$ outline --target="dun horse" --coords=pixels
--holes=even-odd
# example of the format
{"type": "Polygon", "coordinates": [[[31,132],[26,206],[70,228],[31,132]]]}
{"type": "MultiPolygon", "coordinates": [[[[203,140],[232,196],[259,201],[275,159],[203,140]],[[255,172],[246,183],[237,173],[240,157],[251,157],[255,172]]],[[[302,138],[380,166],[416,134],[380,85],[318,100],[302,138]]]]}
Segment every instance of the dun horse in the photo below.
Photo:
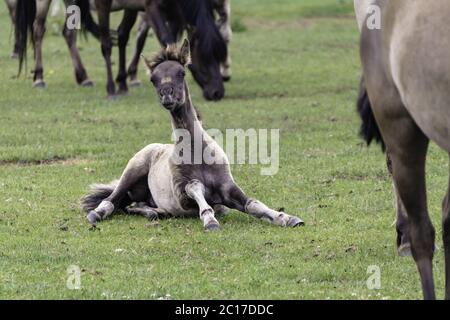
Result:
{"type": "MultiPolygon", "coordinates": [[[[428,145],[430,140],[435,142],[448,153],[450,149],[450,42],[448,36],[450,32],[450,4],[447,0],[419,1],[396,0],[392,1],[385,0],[367,1],[355,0],[355,6],[361,28],[361,55],[364,78],[361,88],[361,98],[358,106],[364,122],[363,131],[368,142],[378,136],[384,144],[392,166],[392,172],[398,203],[398,213],[404,225],[402,229],[410,239],[411,251],[417,265],[421,280],[424,299],[435,299],[432,263],[435,245],[435,231],[428,214],[425,177],[425,164],[428,145]],[[381,9],[381,28],[370,30],[366,24],[367,4],[373,4],[381,9]]],[[[443,202],[443,216],[442,221],[445,258],[446,299],[450,299],[450,186],[443,202]]]]}
{"type": "MultiPolygon", "coordinates": [[[[46,29],[46,19],[50,8],[51,0],[8,0],[8,7],[14,8],[16,14],[12,15],[15,26],[16,48],[19,59],[19,74],[22,68],[23,62],[26,56],[28,33],[30,33],[32,43],[34,51],[35,64],[33,82],[33,86],[39,88],[43,88],[47,86],[44,80],[44,73],[42,57],[42,45],[43,39],[46,29]]],[[[75,71],[75,77],[78,84],[82,86],[92,86],[93,82],[89,78],[85,69],[82,63],[76,43],[76,30],[70,30],[65,22],[64,27],[63,34],[69,49],[75,71]]],[[[98,27],[91,17],[88,0],[65,0],[65,6],[76,5],[80,8],[81,14],[81,23],[83,28],[98,37],[99,32],[98,27]]],[[[66,20],[70,16],[66,14],[66,20]]]]}
{"type": "Polygon", "coordinates": [[[210,231],[219,230],[219,224],[215,217],[215,210],[222,210],[226,207],[245,212],[257,218],[265,219],[276,225],[294,227],[304,223],[299,218],[269,208],[260,201],[248,198],[233,180],[226,155],[214,140],[204,131],[197,111],[192,103],[185,77],[185,69],[190,60],[189,43],[185,40],[181,48],[177,49],[176,45],[169,45],[153,58],[144,60],[151,73],[151,80],[163,107],[170,113],[176,144],[151,144],[140,151],[130,160],[119,181],[108,185],[93,185],[91,193],[82,199],[82,208],[88,212],[87,218],[93,225],[112,214],[116,210],[122,209],[130,213],[142,214],[150,219],[171,216],[199,216],[205,229],[210,231]],[[179,162],[179,152],[187,152],[195,157],[194,153],[199,151],[202,158],[206,154],[214,154],[216,162],[209,164],[205,161],[199,164],[179,162]],[[194,138],[201,138],[201,150],[196,150],[194,138]]]}
{"type": "MultiPolygon", "coordinates": [[[[116,80],[119,86],[118,93],[122,94],[128,92],[125,50],[129,37],[129,33],[137,18],[138,11],[144,11],[148,21],[162,46],[175,43],[178,41],[183,31],[187,30],[191,44],[192,58],[192,64],[190,68],[195,79],[203,89],[204,97],[209,100],[220,100],[224,95],[224,88],[222,76],[220,72],[220,65],[227,60],[227,46],[215,23],[213,9],[210,1],[198,0],[135,0],[131,1],[111,0],[95,0],[95,5],[98,12],[102,53],[106,63],[107,75],[107,83],[106,87],[108,96],[114,97],[116,93],[111,64],[111,53],[112,45],[109,32],[109,17],[111,11],[124,10],[124,15],[118,31],[119,57],[119,70],[116,80]]],[[[133,76],[133,67],[130,72],[133,76]]]]}

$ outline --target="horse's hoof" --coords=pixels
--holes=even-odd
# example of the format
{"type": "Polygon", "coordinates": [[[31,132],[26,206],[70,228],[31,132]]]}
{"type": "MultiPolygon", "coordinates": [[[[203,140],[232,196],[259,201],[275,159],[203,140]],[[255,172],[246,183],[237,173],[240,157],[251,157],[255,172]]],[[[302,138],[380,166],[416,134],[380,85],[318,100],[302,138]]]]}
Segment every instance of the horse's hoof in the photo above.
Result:
{"type": "Polygon", "coordinates": [[[147,219],[150,221],[154,221],[158,219],[158,216],[156,212],[151,212],[147,214],[147,219]]]}
{"type": "Polygon", "coordinates": [[[286,225],[288,227],[294,227],[303,226],[305,223],[300,218],[292,216],[293,217],[290,217],[286,225]]]}
{"type": "Polygon", "coordinates": [[[220,226],[217,222],[213,221],[209,223],[204,227],[205,229],[205,231],[216,232],[220,230],[220,226]]]}
{"type": "Polygon", "coordinates": [[[117,96],[128,96],[128,89],[119,89],[117,93],[117,96]]]}
{"type": "Polygon", "coordinates": [[[96,226],[97,221],[100,221],[101,219],[100,215],[96,212],[93,210],[88,213],[87,218],[90,224],[95,228],[96,226]]]}
{"type": "Polygon", "coordinates": [[[108,94],[107,99],[109,101],[115,101],[120,97],[116,94],[108,94]]]}
{"type": "Polygon", "coordinates": [[[231,76],[229,75],[222,75],[222,80],[225,82],[227,82],[231,80],[231,76]]]}
{"type": "Polygon", "coordinates": [[[89,79],[86,79],[80,83],[80,86],[85,87],[92,87],[94,86],[94,82],[93,81],[89,79]]]}
{"type": "Polygon", "coordinates": [[[34,81],[33,86],[33,88],[41,89],[45,89],[47,86],[45,81],[41,79],[34,81]]]}
{"type": "Polygon", "coordinates": [[[13,59],[18,59],[19,57],[18,53],[14,52],[12,54],[11,52],[10,58],[13,59]]]}
{"type": "Polygon", "coordinates": [[[410,243],[408,242],[403,244],[398,247],[398,255],[401,257],[407,257],[412,256],[411,247],[410,243]]]}
{"type": "Polygon", "coordinates": [[[140,87],[141,85],[141,81],[138,79],[133,79],[135,80],[131,80],[129,83],[129,86],[132,87],[140,87]]]}

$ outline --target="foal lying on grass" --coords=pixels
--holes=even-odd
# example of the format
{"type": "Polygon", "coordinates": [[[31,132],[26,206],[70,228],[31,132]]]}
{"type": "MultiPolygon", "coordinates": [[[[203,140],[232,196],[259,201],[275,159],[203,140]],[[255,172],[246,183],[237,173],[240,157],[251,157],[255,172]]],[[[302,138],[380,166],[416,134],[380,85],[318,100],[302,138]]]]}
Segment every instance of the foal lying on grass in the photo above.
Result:
{"type": "Polygon", "coordinates": [[[104,219],[120,208],[128,213],[141,214],[150,219],[173,216],[178,217],[195,216],[199,215],[205,229],[210,231],[219,230],[219,224],[215,217],[213,208],[223,211],[226,207],[245,212],[261,219],[265,219],[276,225],[294,227],[304,224],[301,219],[269,208],[260,201],[248,198],[235,183],[231,174],[227,157],[217,143],[204,131],[197,112],[191,101],[185,77],[185,69],[190,59],[189,43],[186,39],[181,48],[171,45],[151,59],[144,59],[151,73],[151,81],[156,89],[163,107],[170,112],[176,144],[150,144],[137,153],[129,162],[119,181],[106,185],[92,185],[90,193],[82,199],[82,207],[88,213],[87,217],[90,223],[95,227],[97,221],[104,219]],[[200,149],[202,158],[206,151],[214,155],[215,163],[188,164],[176,161],[176,157],[180,155],[180,150],[194,154],[194,138],[201,139],[200,149]],[[185,132],[191,139],[183,139],[185,132]]]}

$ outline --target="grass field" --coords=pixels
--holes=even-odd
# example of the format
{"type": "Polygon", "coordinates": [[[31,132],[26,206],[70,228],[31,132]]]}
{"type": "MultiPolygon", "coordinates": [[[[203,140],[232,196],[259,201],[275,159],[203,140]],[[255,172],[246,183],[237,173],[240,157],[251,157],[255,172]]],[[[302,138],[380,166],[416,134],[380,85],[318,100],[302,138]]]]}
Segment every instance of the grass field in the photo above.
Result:
{"type": "MultiPolygon", "coordinates": [[[[222,230],[218,233],[205,233],[199,219],[165,220],[156,225],[149,224],[144,218],[119,214],[99,225],[101,231],[91,232],[77,202],[92,182],[107,182],[118,177],[130,157],[144,145],[154,142],[170,142],[170,117],[159,105],[154,91],[147,82],[141,88],[133,88],[128,96],[113,102],[105,100],[105,71],[99,45],[93,38],[80,42],[81,54],[96,88],[77,88],[64,39],[56,33],[56,20],[50,20],[44,47],[46,90],[31,90],[31,59],[28,60],[28,78],[13,79],[17,71],[17,62],[9,59],[12,43],[9,37],[10,26],[5,6],[0,7],[0,275],[0,299],[70,298],[91,299],[263,299],[381,299],[422,298],[414,260],[396,256],[392,186],[379,147],[365,148],[357,134],[359,121],[354,108],[360,72],[357,41],[358,34],[350,0],[248,0],[232,2],[234,37],[230,48],[233,61],[233,80],[226,84],[226,98],[217,104],[203,100],[199,88],[189,79],[194,102],[202,112],[205,126],[211,128],[280,128],[280,170],[274,177],[261,176],[259,165],[232,166],[235,179],[249,195],[260,199],[273,207],[285,207],[287,212],[298,215],[306,221],[306,227],[291,229],[278,228],[235,211],[220,220],[222,230]],[[82,270],[80,291],[66,289],[67,267],[77,264],[82,270]],[[366,285],[367,270],[372,264],[381,268],[381,290],[369,290],[366,285]]],[[[441,247],[440,205],[447,183],[447,156],[433,145],[430,150],[427,172],[430,210],[441,247]]],[[[444,281],[442,249],[434,256],[438,295],[442,298],[444,281]]],[[[145,48],[147,53],[154,52],[157,46],[153,37],[145,48]]],[[[134,37],[128,51],[133,49],[134,37]]]]}

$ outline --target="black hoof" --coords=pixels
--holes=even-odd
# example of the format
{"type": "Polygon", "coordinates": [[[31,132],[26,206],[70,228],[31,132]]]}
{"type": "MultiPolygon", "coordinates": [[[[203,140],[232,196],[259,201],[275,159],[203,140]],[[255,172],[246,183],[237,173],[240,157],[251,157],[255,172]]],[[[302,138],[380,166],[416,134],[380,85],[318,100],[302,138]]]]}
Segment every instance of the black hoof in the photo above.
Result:
{"type": "Polygon", "coordinates": [[[92,210],[88,213],[87,218],[90,224],[95,228],[97,222],[101,220],[101,219],[100,215],[96,212],[92,210]]]}
{"type": "Polygon", "coordinates": [[[211,222],[205,226],[205,231],[216,232],[220,230],[220,225],[216,222],[211,222]]]}
{"type": "Polygon", "coordinates": [[[147,217],[149,221],[154,221],[158,219],[158,215],[155,213],[149,213],[148,212],[147,217]]]}
{"type": "Polygon", "coordinates": [[[305,223],[300,218],[296,217],[291,217],[288,222],[286,226],[291,227],[296,227],[303,226],[305,223]]]}
{"type": "Polygon", "coordinates": [[[231,76],[222,76],[222,80],[225,82],[229,82],[231,80],[231,76]]]}

